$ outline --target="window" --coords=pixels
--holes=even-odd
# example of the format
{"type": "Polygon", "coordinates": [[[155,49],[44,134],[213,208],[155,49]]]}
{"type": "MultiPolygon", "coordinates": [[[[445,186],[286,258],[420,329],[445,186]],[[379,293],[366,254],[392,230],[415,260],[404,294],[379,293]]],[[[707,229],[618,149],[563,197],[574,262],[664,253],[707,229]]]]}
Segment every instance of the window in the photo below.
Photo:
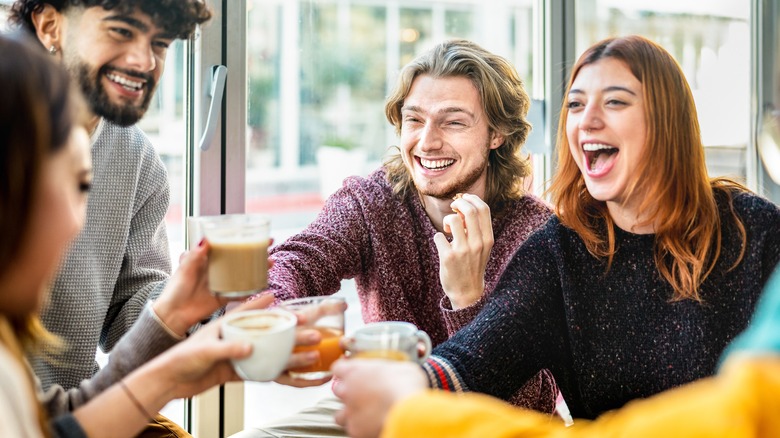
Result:
{"type": "Polygon", "coordinates": [[[669,1],[644,2],[637,1],[587,0],[577,2],[575,35],[577,56],[593,43],[610,36],[637,34],[643,35],[664,46],[680,64],[691,87],[697,106],[710,176],[729,175],[747,179],[750,134],[750,3],[734,1],[699,2],[669,1]]]}

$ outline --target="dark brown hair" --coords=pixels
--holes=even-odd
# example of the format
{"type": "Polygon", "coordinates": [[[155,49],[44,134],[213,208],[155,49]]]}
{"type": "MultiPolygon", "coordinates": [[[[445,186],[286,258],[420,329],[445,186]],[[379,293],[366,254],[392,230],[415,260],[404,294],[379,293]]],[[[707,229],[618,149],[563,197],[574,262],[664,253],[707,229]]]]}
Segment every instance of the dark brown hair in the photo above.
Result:
{"type": "Polygon", "coordinates": [[[186,39],[193,34],[197,25],[208,21],[211,17],[211,12],[202,0],[58,0],[17,0],[13,5],[9,20],[13,24],[21,26],[31,32],[35,32],[32,17],[33,12],[40,12],[47,3],[62,13],[70,7],[82,7],[87,8],[99,6],[107,10],[117,10],[122,13],[132,13],[136,8],[148,15],[154,24],[176,38],[186,39]]]}
{"type": "MultiPolygon", "coordinates": [[[[38,189],[44,163],[65,146],[75,123],[85,127],[88,119],[85,104],[70,82],[70,75],[40,49],[40,45],[26,34],[9,35],[0,33],[0,58],[14,61],[0,63],[0,81],[3,85],[3,97],[0,101],[0,229],[4,230],[0,243],[0,279],[6,273],[12,260],[28,237],[34,200],[38,189]]],[[[44,329],[37,315],[11,316],[0,314],[0,342],[22,363],[24,352],[32,353],[39,344],[58,346],[58,339],[44,329]]],[[[43,433],[49,434],[44,410],[39,406],[39,420],[43,433]]],[[[32,376],[30,376],[30,392],[35,395],[32,376]]]]}

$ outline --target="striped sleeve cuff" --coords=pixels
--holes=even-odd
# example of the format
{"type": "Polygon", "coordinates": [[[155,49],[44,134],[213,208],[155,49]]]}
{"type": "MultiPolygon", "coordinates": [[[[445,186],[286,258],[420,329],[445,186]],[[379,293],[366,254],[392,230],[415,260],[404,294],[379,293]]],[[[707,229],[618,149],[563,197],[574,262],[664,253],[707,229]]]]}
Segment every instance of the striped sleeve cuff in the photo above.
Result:
{"type": "Polygon", "coordinates": [[[430,387],[452,392],[461,393],[469,390],[462,381],[457,372],[447,360],[438,356],[430,356],[422,366],[426,373],[429,380],[430,387]]]}

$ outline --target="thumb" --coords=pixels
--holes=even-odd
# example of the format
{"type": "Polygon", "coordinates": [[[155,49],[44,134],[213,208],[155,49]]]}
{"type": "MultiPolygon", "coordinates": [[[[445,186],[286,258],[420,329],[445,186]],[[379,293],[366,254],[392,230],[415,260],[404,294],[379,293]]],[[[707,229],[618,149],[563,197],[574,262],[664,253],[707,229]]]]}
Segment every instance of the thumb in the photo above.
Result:
{"type": "Polygon", "coordinates": [[[250,343],[242,341],[229,341],[219,340],[208,346],[204,346],[206,349],[207,356],[215,362],[234,359],[241,359],[250,355],[252,351],[252,346],[250,343]]]}
{"type": "Polygon", "coordinates": [[[437,248],[438,253],[441,255],[447,252],[451,249],[451,245],[443,233],[437,232],[434,236],[433,240],[437,248]]]}

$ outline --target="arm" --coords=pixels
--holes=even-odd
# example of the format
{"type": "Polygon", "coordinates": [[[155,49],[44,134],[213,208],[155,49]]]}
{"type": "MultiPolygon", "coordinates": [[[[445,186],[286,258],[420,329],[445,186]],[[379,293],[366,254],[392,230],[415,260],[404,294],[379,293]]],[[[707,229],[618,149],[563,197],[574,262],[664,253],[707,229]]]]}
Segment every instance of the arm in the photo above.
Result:
{"type": "Polygon", "coordinates": [[[480,300],[485,290],[485,273],[487,264],[494,241],[490,208],[477,195],[466,194],[452,202],[452,208],[458,213],[443,217],[444,231],[452,235],[452,242],[448,241],[443,233],[436,233],[434,239],[440,259],[440,281],[452,309],[457,310],[470,306],[480,300]]]}
{"type": "Polygon", "coordinates": [[[424,366],[433,387],[446,388],[453,391],[468,390],[487,393],[503,399],[509,398],[520,386],[541,369],[561,364],[566,359],[566,330],[558,264],[552,252],[549,233],[536,233],[518,251],[512,259],[496,289],[490,296],[480,314],[468,325],[434,350],[434,354],[424,366]]]}
{"type": "MultiPolygon", "coordinates": [[[[440,307],[449,337],[472,321],[484,306],[518,248],[528,239],[531,234],[547,223],[551,215],[551,210],[547,204],[535,197],[527,195],[507,206],[501,218],[492,220],[497,225],[493,232],[492,248],[489,252],[485,267],[481,274],[484,279],[484,291],[480,296],[474,295],[475,300],[464,307],[459,308],[445,295],[440,302],[440,307]]],[[[479,211],[480,219],[480,224],[490,221],[492,214],[484,204],[484,211],[479,211]]],[[[471,261],[471,266],[475,266],[476,261],[471,261]]],[[[479,229],[485,229],[481,224],[479,229]]]]}
{"type": "Polygon", "coordinates": [[[229,343],[219,338],[219,323],[210,323],[186,341],[181,343],[125,377],[121,382],[110,387],[73,413],[74,417],[89,437],[109,437],[134,436],[148,424],[151,415],[159,410],[171,400],[195,395],[215,385],[238,379],[229,361],[230,358],[243,358],[251,352],[251,346],[243,343],[229,343]]]}
{"type": "Polygon", "coordinates": [[[323,209],[314,221],[302,232],[290,238],[271,249],[270,257],[273,261],[273,266],[269,272],[269,287],[275,291],[278,300],[282,300],[299,297],[331,294],[339,290],[341,281],[346,278],[352,278],[363,271],[371,243],[364,219],[359,192],[348,187],[344,187],[328,198],[323,209]]]}
{"type": "MultiPolygon", "coordinates": [[[[132,372],[73,412],[56,418],[52,422],[55,430],[60,430],[60,426],[72,427],[75,421],[87,437],[133,437],[147,425],[152,414],[156,412],[173,399],[193,396],[213,386],[239,380],[229,360],[243,358],[251,353],[251,345],[241,342],[227,342],[220,337],[220,320],[215,320],[186,340],[166,351],[132,372]]],[[[271,296],[241,304],[236,311],[264,308],[272,302],[271,296]]],[[[292,355],[286,366],[292,368],[302,365],[300,356],[292,355]]],[[[302,340],[296,337],[296,345],[302,340]]]]}
{"type": "Polygon", "coordinates": [[[593,422],[577,419],[573,427],[567,428],[560,422],[550,420],[549,416],[513,407],[493,398],[478,394],[454,395],[436,391],[422,392],[402,400],[388,413],[382,436],[386,438],[413,436],[475,437],[479,436],[502,437],[532,436],[537,437],[569,437],[573,438],[625,436],[697,436],[732,437],[777,436],[780,431],[780,418],[777,414],[780,404],[780,359],[775,357],[741,364],[716,378],[704,379],[657,395],[648,399],[636,400],[617,410],[605,413],[593,422]]]}
{"type": "MultiPolygon", "coordinates": [[[[77,408],[145,363],[182,340],[190,326],[210,314],[223,304],[212,295],[207,286],[207,260],[208,246],[204,245],[188,252],[159,299],[148,305],[132,328],[118,343],[111,355],[107,366],[103,368],[91,379],[83,381],[78,387],[66,391],[60,386],[54,385],[41,397],[41,401],[47,408],[50,415],[57,415],[77,408]]],[[[264,299],[255,305],[266,306],[270,299],[264,299]]]]}

